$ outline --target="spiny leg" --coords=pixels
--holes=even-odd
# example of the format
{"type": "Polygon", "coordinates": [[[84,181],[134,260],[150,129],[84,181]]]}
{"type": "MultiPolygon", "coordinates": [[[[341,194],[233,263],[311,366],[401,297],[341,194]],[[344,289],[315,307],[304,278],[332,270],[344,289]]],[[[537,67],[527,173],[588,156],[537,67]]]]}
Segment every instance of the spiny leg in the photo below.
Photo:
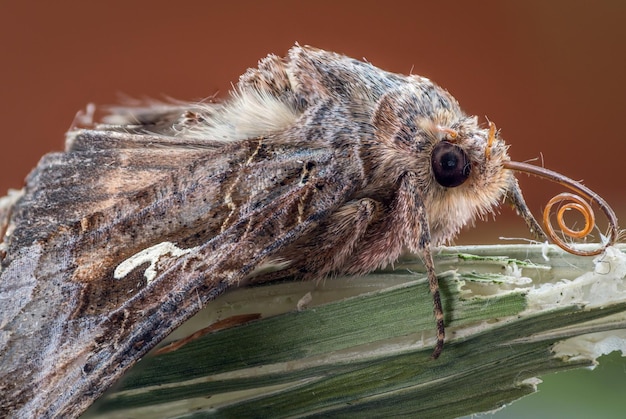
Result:
{"type": "Polygon", "coordinates": [[[379,203],[369,197],[349,202],[338,209],[326,220],[321,223],[317,228],[312,229],[300,240],[282,252],[275,255],[277,259],[285,261],[287,267],[276,272],[262,274],[252,280],[256,283],[269,281],[284,277],[293,276],[302,279],[309,280],[320,279],[332,273],[336,274],[345,272],[347,261],[354,252],[359,253],[360,242],[370,225],[381,216],[381,207],[379,203]]]}
{"type": "Polygon", "coordinates": [[[437,275],[434,266],[431,250],[431,244],[430,229],[425,207],[420,197],[417,178],[414,174],[408,173],[402,178],[395,206],[400,213],[398,217],[413,221],[408,223],[405,231],[405,242],[410,251],[421,253],[427,272],[429,287],[433,302],[433,310],[436,322],[437,340],[431,357],[434,359],[438,358],[442,351],[445,338],[445,331],[444,316],[437,275]]]}
{"type": "Polygon", "coordinates": [[[430,246],[426,246],[422,251],[423,260],[427,271],[429,287],[433,300],[433,310],[436,322],[437,340],[431,357],[434,359],[438,358],[442,351],[445,338],[445,333],[444,316],[437,275],[435,271],[430,246]]]}
{"type": "Polygon", "coordinates": [[[346,260],[344,272],[350,274],[361,274],[395,261],[401,253],[404,246],[410,251],[422,256],[427,272],[430,290],[433,300],[434,311],[437,333],[437,341],[432,357],[437,358],[442,351],[445,335],[444,318],[438,282],[431,253],[431,245],[430,230],[425,206],[419,193],[419,186],[417,176],[411,173],[406,173],[398,182],[398,188],[395,196],[389,207],[389,213],[371,228],[359,244],[357,249],[350,258],[346,260]]]}

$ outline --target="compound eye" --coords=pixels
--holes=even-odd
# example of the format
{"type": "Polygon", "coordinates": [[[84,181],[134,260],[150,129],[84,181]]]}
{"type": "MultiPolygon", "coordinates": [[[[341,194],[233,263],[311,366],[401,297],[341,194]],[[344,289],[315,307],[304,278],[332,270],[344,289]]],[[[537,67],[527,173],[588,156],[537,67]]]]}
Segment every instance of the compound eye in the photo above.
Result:
{"type": "Polygon", "coordinates": [[[441,186],[448,187],[455,187],[464,183],[470,175],[471,169],[471,163],[466,153],[462,148],[447,141],[440,141],[433,149],[431,156],[431,166],[435,179],[441,186]]]}

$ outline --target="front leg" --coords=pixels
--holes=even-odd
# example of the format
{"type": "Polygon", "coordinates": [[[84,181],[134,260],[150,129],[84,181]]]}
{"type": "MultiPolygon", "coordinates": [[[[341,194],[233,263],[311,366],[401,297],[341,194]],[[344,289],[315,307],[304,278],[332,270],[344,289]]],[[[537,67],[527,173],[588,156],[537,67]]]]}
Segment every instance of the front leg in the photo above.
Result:
{"type": "Polygon", "coordinates": [[[382,205],[378,202],[368,198],[363,198],[358,200],[351,201],[340,207],[329,217],[321,222],[317,227],[310,230],[299,240],[274,257],[278,263],[282,263],[286,267],[277,271],[256,276],[251,280],[256,283],[271,281],[279,278],[290,277],[307,280],[313,280],[340,273],[346,273],[346,261],[360,251],[363,238],[371,227],[383,214],[382,205]]]}
{"type": "MultiPolygon", "coordinates": [[[[438,358],[442,351],[445,338],[445,333],[444,316],[439,287],[437,275],[435,271],[431,251],[429,233],[428,229],[424,228],[422,231],[422,235],[427,244],[421,249],[421,253],[427,272],[429,284],[429,288],[433,299],[433,310],[436,322],[437,340],[431,357],[434,359],[438,358]]],[[[424,216],[425,225],[427,228],[427,221],[425,215],[424,216]]]]}
{"type": "Polygon", "coordinates": [[[431,240],[429,224],[425,206],[419,194],[417,178],[414,174],[410,173],[403,177],[398,194],[395,213],[398,222],[408,222],[404,235],[405,244],[410,252],[421,254],[428,276],[429,287],[433,300],[433,309],[436,323],[437,337],[436,345],[432,354],[433,359],[438,358],[442,351],[445,338],[444,316],[437,275],[434,266],[431,250],[431,240]]]}
{"type": "Polygon", "coordinates": [[[384,215],[376,220],[357,246],[352,256],[346,260],[342,273],[360,275],[395,262],[404,249],[421,255],[427,271],[429,286],[433,301],[437,332],[437,341],[432,357],[437,358],[442,351],[445,335],[444,318],[437,276],[434,267],[431,251],[431,238],[429,224],[425,206],[420,194],[420,190],[416,175],[412,173],[407,173],[398,180],[396,192],[391,202],[386,209],[384,215]]]}

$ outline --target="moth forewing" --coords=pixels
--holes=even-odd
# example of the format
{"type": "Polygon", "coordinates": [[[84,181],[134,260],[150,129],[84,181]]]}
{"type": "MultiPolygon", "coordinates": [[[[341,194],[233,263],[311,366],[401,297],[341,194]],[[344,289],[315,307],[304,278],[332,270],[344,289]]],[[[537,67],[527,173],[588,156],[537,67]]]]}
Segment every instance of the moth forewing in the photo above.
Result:
{"type": "MultiPolygon", "coordinates": [[[[332,210],[351,185],[350,178],[341,182],[310,172],[306,183],[302,181],[300,154],[282,159],[282,172],[265,181],[267,188],[258,188],[241,174],[249,170],[254,176],[265,169],[254,165],[263,157],[248,146],[248,153],[239,157],[240,161],[249,162],[249,169],[240,166],[237,171],[217,170],[224,156],[219,152],[202,156],[202,165],[195,163],[171,169],[166,182],[145,187],[141,175],[135,178],[140,186],[110,197],[100,191],[112,189],[107,183],[119,176],[131,184],[136,167],[112,164],[118,160],[94,155],[89,158],[104,164],[95,177],[88,166],[75,166],[72,153],[44,160],[33,174],[24,199],[13,209],[19,214],[36,213],[38,217],[58,217],[44,244],[37,241],[26,245],[29,236],[27,218],[13,219],[20,231],[8,238],[8,265],[2,271],[2,288],[16,287],[27,292],[37,286],[28,303],[13,313],[3,308],[4,315],[13,315],[3,330],[13,328],[11,337],[3,347],[2,377],[12,376],[13,380],[3,380],[3,406],[12,411],[40,415],[51,414],[77,415],[94,399],[84,394],[97,394],[175,327],[198,310],[200,306],[241,280],[257,266],[295,240],[332,210]],[[193,249],[193,253],[168,251],[155,254],[156,275],[146,282],[146,263],[115,278],[115,269],[138,252],[173,239],[180,250],[193,249]],[[65,207],[61,206],[57,196],[60,185],[69,188],[65,176],[54,177],[44,176],[52,170],[78,172],[93,194],[88,206],[68,199],[65,207]],[[238,191],[233,206],[204,197],[225,197],[224,189],[238,191]],[[40,348],[27,354],[27,358],[5,362],[11,354],[19,354],[24,347],[40,348]],[[38,314],[44,321],[24,323],[22,319],[35,314],[28,304],[36,304],[38,314]],[[47,366],[38,370],[21,368],[22,363],[47,366]],[[29,272],[18,268],[25,264],[34,268],[29,272]],[[113,206],[105,206],[100,200],[112,200],[113,206]],[[122,211],[126,205],[135,207],[135,211],[122,211]],[[48,213],[53,198],[55,214],[48,213]],[[34,377],[42,374],[47,379],[40,381],[34,377]],[[37,197],[37,206],[28,197],[37,197]],[[59,267],[58,260],[68,262],[59,267]]],[[[326,155],[307,152],[307,162],[328,167],[328,173],[339,171],[326,155]]],[[[283,152],[284,148],[272,150],[271,144],[264,153],[283,152]]],[[[106,156],[116,155],[115,150],[107,150],[106,156]]],[[[84,131],[84,136],[103,135],[84,131]]],[[[152,160],[154,165],[160,166],[159,160],[152,160]]],[[[160,173],[169,171],[161,165],[160,173]]]]}

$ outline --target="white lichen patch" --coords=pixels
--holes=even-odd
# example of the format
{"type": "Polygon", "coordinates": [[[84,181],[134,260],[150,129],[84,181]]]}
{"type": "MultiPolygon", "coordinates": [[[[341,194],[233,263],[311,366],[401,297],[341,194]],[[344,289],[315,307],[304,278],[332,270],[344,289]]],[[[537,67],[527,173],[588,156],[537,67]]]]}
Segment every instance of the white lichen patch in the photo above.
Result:
{"type": "Polygon", "coordinates": [[[161,257],[169,254],[173,257],[179,257],[192,252],[197,248],[181,249],[171,242],[163,242],[145,249],[135,254],[118,265],[114,272],[115,279],[121,279],[125,277],[136,268],[146,263],[150,263],[149,267],[145,270],[144,275],[148,284],[157,276],[157,264],[161,257]]]}
{"type": "MultiPolygon", "coordinates": [[[[608,247],[606,252],[594,259],[594,269],[581,275],[573,280],[564,280],[554,283],[547,283],[529,291],[527,296],[528,306],[526,312],[530,313],[575,304],[582,305],[586,309],[606,307],[615,304],[626,302],[626,254],[614,247],[608,247]]],[[[622,355],[626,355],[626,312],[622,312],[610,316],[603,320],[601,324],[592,322],[581,326],[592,332],[565,339],[555,344],[552,349],[556,356],[563,359],[574,360],[585,359],[595,361],[597,357],[616,351],[621,351],[622,355]],[[600,328],[604,330],[594,332],[600,328]]]]}
{"type": "Polygon", "coordinates": [[[587,272],[572,280],[562,280],[555,283],[547,283],[530,290],[528,294],[528,311],[533,312],[560,306],[574,304],[580,304],[590,308],[626,301],[626,255],[614,247],[608,247],[604,253],[594,259],[595,268],[592,272],[587,272]]]}
{"type": "Polygon", "coordinates": [[[622,356],[626,356],[626,330],[615,330],[592,333],[563,340],[554,345],[553,352],[559,357],[568,359],[573,361],[583,359],[596,360],[598,356],[609,354],[615,351],[620,351],[622,356]]]}

